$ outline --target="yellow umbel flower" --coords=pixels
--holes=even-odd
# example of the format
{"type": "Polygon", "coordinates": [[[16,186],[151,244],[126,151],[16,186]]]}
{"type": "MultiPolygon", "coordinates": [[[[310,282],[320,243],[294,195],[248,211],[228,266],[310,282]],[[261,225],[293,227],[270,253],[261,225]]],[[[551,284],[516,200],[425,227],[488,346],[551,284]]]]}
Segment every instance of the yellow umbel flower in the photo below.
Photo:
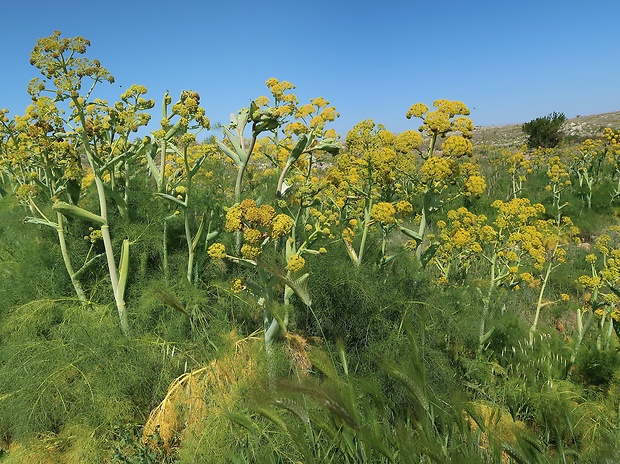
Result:
{"type": "Polygon", "coordinates": [[[395,216],[396,211],[394,207],[391,203],[385,202],[380,202],[373,205],[371,209],[371,218],[383,224],[390,224],[395,222],[395,216]]]}
{"type": "Polygon", "coordinates": [[[286,235],[292,230],[293,225],[293,221],[288,215],[284,214],[278,214],[273,220],[271,227],[271,234],[270,234],[273,239],[277,239],[286,235]]]}
{"type": "Polygon", "coordinates": [[[471,141],[461,136],[449,136],[442,145],[442,150],[444,155],[448,155],[456,157],[460,157],[465,155],[470,156],[473,154],[473,147],[471,141]]]}
{"type": "Polygon", "coordinates": [[[253,260],[257,258],[261,253],[261,251],[260,247],[246,243],[241,248],[241,254],[243,258],[253,260]]]}
{"type": "Polygon", "coordinates": [[[286,267],[287,270],[291,272],[296,272],[302,270],[305,266],[305,260],[302,256],[298,255],[293,255],[290,259],[286,267]]]}
{"type": "Polygon", "coordinates": [[[448,159],[439,157],[431,157],[425,161],[421,168],[422,173],[428,178],[437,181],[441,181],[449,178],[454,175],[452,167],[453,167],[448,159]]]}
{"type": "Polygon", "coordinates": [[[406,215],[414,213],[413,212],[413,207],[412,205],[409,201],[403,200],[396,202],[395,206],[396,213],[402,216],[406,215]]]}
{"type": "Polygon", "coordinates": [[[262,237],[262,234],[260,230],[256,229],[246,229],[244,232],[244,240],[246,243],[253,244],[257,244],[261,241],[262,237]]]}
{"type": "Polygon", "coordinates": [[[473,195],[477,197],[483,194],[486,189],[486,183],[484,177],[478,175],[474,175],[469,177],[465,180],[464,184],[466,191],[467,196],[473,195]]]}
{"type": "Polygon", "coordinates": [[[426,113],[429,109],[428,106],[422,103],[416,103],[410,107],[407,113],[406,112],[406,116],[409,120],[411,117],[422,118],[423,118],[426,113]]]}
{"type": "Polygon", "coordinates": [[[242,226],[242,209],[240,205],[234,205],[227,211],[226,217],[225,230],[229,232],[233,232],[241,230],[242,226]]]}
{"type": "Polygon", "coordinates": [[[224,245],[220,243],[213,243],[208,249],[208,255],[213,259],[222,259],[226,257],[226,250],[224,245]]]}
{"type": "Polygon", "coordinates": [[[230,287],[232,292],[236,294],[240,293],[244,290],[244,285],[243,280],[239,278],[236,278],[231,281],[230,287]]]}

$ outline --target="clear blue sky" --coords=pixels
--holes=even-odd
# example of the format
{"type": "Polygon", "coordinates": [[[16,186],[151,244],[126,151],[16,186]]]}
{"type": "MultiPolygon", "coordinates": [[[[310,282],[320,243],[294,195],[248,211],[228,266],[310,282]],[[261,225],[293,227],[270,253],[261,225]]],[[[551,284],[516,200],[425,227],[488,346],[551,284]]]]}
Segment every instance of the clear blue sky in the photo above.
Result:
{"type": "Polygon", "coordinates": [[[182,89],[198,91],[211,122],[228,122],[228,116],[267,91],[264,82],[271,76],[294,83],[301,102],[320,95],[332,102],[342,116],[333,127],[343,136],[357,122],[370,117],[397,133],[420,125],[404,117],[411,103],[423,102],[430,106],[435,99],[462,100],[472,111],[471,117],[476,125],[522,123],[558,110],[568,117],[620,110],[620,1],[499,0],[487,1],[366,1],[310,0],[302,2],[277,0],[265,1],[111,0],[103,1],[31,0],[22,2],[2,2],[2,64],[0,70],[0,108],[7,107],[12,114],[22,114],[29,101],[25,86],[39,72],[29,64],[29,54],[38,39],[60,30],[65,37],[84,36],[92,42],[87,56],[99,59],[116,78],[116,85],[102,85],[98,95],[115,102],[122,91],[134,83],[146,85],[157,106],[153,112],[155,123],[159,120],[161,98],[167,88],[175,100],[182,89]]]}

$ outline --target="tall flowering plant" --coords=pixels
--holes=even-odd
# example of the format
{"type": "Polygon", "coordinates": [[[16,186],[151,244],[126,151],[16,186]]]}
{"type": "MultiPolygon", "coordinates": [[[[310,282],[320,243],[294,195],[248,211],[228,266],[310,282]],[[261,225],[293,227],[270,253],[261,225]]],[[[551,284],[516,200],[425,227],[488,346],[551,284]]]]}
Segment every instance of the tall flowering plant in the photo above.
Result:
{"type": "Polygon", "coordinates": [[[427,261],[423,256],[425,248],[424,242],[431,215],[459,196],[479,196],[486,190],[486,182],[475,164],[463,161],[473,155],[473,147],[471,141],[473,134],[473,123],[468,117],[470,111],[462,102],[445,100],[436,100],[432,111],[423,103],[414,103],[406,114],[407,118],[422,118],[422,124],[418,129],[428,140],[426,150],[418,149],[422,162],[418,176],[410,178],[412,189],[422,200],[418,231],[409,231],[408,235],[417,242],[416,255],[420,261],[427,261]],[[437,144],[443,139],[439,150],[437,144]]]}
{"type": "MultiPolygon", "coordinates": [[[[547,221],[539,220],[538,216],[545,212],[542,204],[531,204],[530,200],[525,198],[515,198],[507,202],[497,200],[491,205],[496,211],[496,217],[492,222],[484,215],[476,215],[463,207],[448,212],[446,221],[437,221],[438,235],[431,234],[430,238],[436,243],[437,249],[429,264],[440,271],[440,283],[446,283],[455,275],[465,275],[473,262],[478,261],[487,271],[486,284],[478,288],[482,296],[482,312],[480,316],[479,341],[478,350],[481,354],[494,329],[488,329],[487,324],[494,295],[501,286],[516,290],[525,282],[530,283],[533,279],[531,271],[541,272],[549,258],[545,285],[550,273],[563,258],[563,250],[557,242],[553,247],[553,252],[549,255],[546,246],[545,232],[550,227],[547,221]]],[[[542,306],[538,304],[537,315],[542,306]]]]}
{"type": "Polygon", "coordinates": [[[598,237],[593,245],[595,253],[591,253],[586,256],[586,261],[590,267],[590,273],[579,276],[578,281],[586,291],[585,296],[585,303],[577,312],[578,335],[575,344],[574,353],[583,340],[586,331],[598,319],[598,330],[596,345],[599,350],[609,348],[613,331],[620,332],[620,248],[618,241],[620,226],[611,226],[609,232],[598,237]]]}
{"type": "Polygon", "coordinates": [[[318,234],[316,234],[298,248],[292,247],[293,218],[283,213],[278,214],[273,206],[266,204],[258,205],[253,199],[246,199],[234,206],[227,211],[225,228],[227,232],[241,233],[243,240],[239,257],[234,251],[228,252],[224,244],[217,242],[211,245],[207,251],[212,259],[225,259],[256,271],[256,279],[246,278],[237,278],[232,281],[231,288],[233,292],[238,293],[247,290],[252,293],[263,308],[263,322],[265,346],[269,349],[282,330],[286,330],[290,300],[294,293],[307,305],[312,303],[306,287],[306,281],[310,274],[305,271],[305,254],[320,253],[309,248],[318,234]],[[270,257],[269,248],[284,243],[286,263],[275,261],[270,257]],[[278,304],[278,297],[274,287],[278,284],[285,285],[283,305],[278,304]]]}
{"type": "Polygon", "coordinates": [[[38,40],[31,55],[31,64],[38,68],[47,80],[33,79],[28,88],[33,100],[38,101],[44,93],[51,93],[57,103],[68,103],[69,115],[63,120],[65,132],[59,132],[54,135],[66,139],[84,154],[87,167],[92,174],[99,203],[99,213],[92,212],[73,204],[62,201],[55,202],[53,209],[65,216],[77,217],[100,229],[114,297],[119,316],[121,329],[125,334],[129,334],[129,326],[124,298],[129,268],[129,238],[123,241],[118,266],[110,232],[108,201],[113,201],[123,216],[128,217],[127,201],[129,192],[128,185],[130,177],[131,160],[136,159],[148,145],[147,141],[129,142],[130,135],[148,122],[150,116],[144,112],[154,105],[153,101],[143,98],[147,88],[133,85],[121,96],[121,100],[112,106],[101,100],[92,98],[93,89],[102,82],[114,82],[114,78],[98,61],[82,57],[90,43],[82,37],[70,38],[60,38],[60,32],[56,31],[52,36],[38,40]]]}
{"type": "Polygon", "coordinates": [[[305,284],[310,274],[305,271],[305,257],[325,252],[325,248],[313,249],[316,241],[330,234],[325,221],[312,221],[307,209],[313,204],[315,191],[311,186],[317,183],[315,169],[313,165],[316,154],[320,152],[337,153],[339,147],[331,133],[324,130],[325,124],[337,116],[334,109],[322,98],[313,99],[311,103],[300,107],[296,96],[286,92],[294,88],[292,84],[272,78],[266,82],[273,98],[260,97],[231,117],[231,123],[223,128],[225,140],[217,141],[218,146],[234,164],[237,170],[234,193],[235,204],[227,210],[225,230],[235,234],[235,249],[225,253],[222,243],[215,243],[208,248],[211,258],[223,258],[255,270],[257,280],[234,280],[233,291],[249,290],[264,309],[265,346],[270,347],[281,331],[286,329],[290,299],[296,293],[308,307],[311,302],[305,284]],[[275,168],[279,178],[273,190],[277,199],[276,205],[282,213],[269,204],[258,205],[256,200],[248,198],[242,200],[244,176],[258,147],[260,151],[259,163],[268,160],[275,168]],[[279,283],[284,285],[283,304],[278,304],[274,286],[279,283]],[[269,135],[268,142],[258,142],[261,133],[269,135]],[[249,140],[244,137],[246,126],[252,128],[249,140]],[[276,258],[265,250],[271,242],[276,258]]]}
{"type": "MultiPolygon", "coordinates": [[[[151,172],[156,182],[158,196],[168,201],[172,208],[182,213],[188,255],[186,277],[191,284],[194,279],[194,265],[196,253],[203,236],[204,231],[211,228],[205,226],[209,212],[202,212],[200,222],[195,232],[194,221],[195,212],[193,208],[196,178],[208,154],[195,149],[197,134],[204,129],[210,129],[210,122],[204,109],[200,105],[200,95],[193,91],[182,91],[179,100],[169,108],[172,101],[168,93],[164,96],[163,107],[163,116],[160,129],[152,133],[157,149],[146,152],[147,161],[151,172]],[[155,155],[158,151],[161,165],[157,166],[155,155]]],[[[163,233],[163,260],[164,276],[168,278],[168,221],[176,217],[175,213],[164,218],[163,233]]],[[[218,231],[207,231],[206,240],[214,238],[218,231]]]]}
{"type": "MultiPolygon", "coordinates": [[[[62,201],[68,204],[76,205],[80,198],[81,185],[84,174],[79,155],[74,144],[55,134],[64,131],[64,123],[59,110],[53,100],[47,97],[39,97],[28,107],[24,116],[16,116],[10,121],[3,121],[2,130],[6,142],[3,146],[2,157],[5,160],[15,184],[19,186],[15,192],[19,201],[28,206],[32,215],[26,218],[26,222],[53,228],[56,232],[64,264],[78,298],[83,302],[87,302],[88,298],[80,280],[81,276],[101,255],[97,254],[91,257],[92,247],[80,268],[76,270],[72,261],[67,238],[65,216],[59,211],[51,214],[45,210],[54,203],[62,201]]],[[[93,246],[96,241],[97,232],[91,232],[93,246]]]]}
{"type": "Polygon", "coordinates": [[[351,260],[358,266],[363,262],[368,242],[369,231],[378,226],[381,230],[382,244],[381,264],[390,260],[386,248],[388,235],[395,229],[406,230],[403,225],[403,220],[414,212],[411,202],[407,200],[404,186],[406,175],[410,175],[415,169],[413,152],[424,142],[419,132],[408,131],[396,137],[382,125],[377,125],[371,120],[366,120],[357,124],[348,133],[346,139],[346,149],[327,170],[326,175],[328,184],[322,196],[330,201],[333,209],[338,211],[339,221],[342,226],[341,236],[351,260]],[[357,236],[362,238],[358,241],[354,240],[357,236]]]}

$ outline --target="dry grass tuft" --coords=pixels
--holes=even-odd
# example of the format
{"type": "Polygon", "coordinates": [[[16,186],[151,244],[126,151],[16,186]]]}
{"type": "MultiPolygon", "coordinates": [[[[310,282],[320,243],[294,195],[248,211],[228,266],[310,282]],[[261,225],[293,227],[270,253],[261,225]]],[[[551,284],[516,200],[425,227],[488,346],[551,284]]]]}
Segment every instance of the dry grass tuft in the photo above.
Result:
{"type": "Polygon", "coordinates": [[[184,434],[191,433],[199,426],[207,415],[220,415],[230,408],[232,404],[240,398],[240,394],[257,379],[258,354],[262,349],[262,338],[254,334],[239,340],[235,332],[231,332],[228,336],[234,349],[220,359],[213,360],[209,365],[186,373],[177,378],[170,386],[164,399],[150,414],[144,429],[142,439],[143,443],[154,443],[153,437],[158,434],[166,451],[170,451],[176,437],[182,438],[184,434]]]}

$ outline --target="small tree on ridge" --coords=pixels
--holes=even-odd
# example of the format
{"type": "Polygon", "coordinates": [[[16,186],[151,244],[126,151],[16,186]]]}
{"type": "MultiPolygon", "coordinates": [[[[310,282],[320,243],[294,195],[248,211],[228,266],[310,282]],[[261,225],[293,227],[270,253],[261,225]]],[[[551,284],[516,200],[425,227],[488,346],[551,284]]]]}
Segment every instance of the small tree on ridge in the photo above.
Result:
{"type": "Polygon", "coordinates": [[[547,116],[537,118],[529,122],[523,124],[522,129],[524,133],[528,136],[528,147],[532,149],[540,147],[547,148],[552,148],[557,146],[564,136],[560,131],[561,126],[566,120],[566,116],[562,113],[554,112],[547,116]]]}

